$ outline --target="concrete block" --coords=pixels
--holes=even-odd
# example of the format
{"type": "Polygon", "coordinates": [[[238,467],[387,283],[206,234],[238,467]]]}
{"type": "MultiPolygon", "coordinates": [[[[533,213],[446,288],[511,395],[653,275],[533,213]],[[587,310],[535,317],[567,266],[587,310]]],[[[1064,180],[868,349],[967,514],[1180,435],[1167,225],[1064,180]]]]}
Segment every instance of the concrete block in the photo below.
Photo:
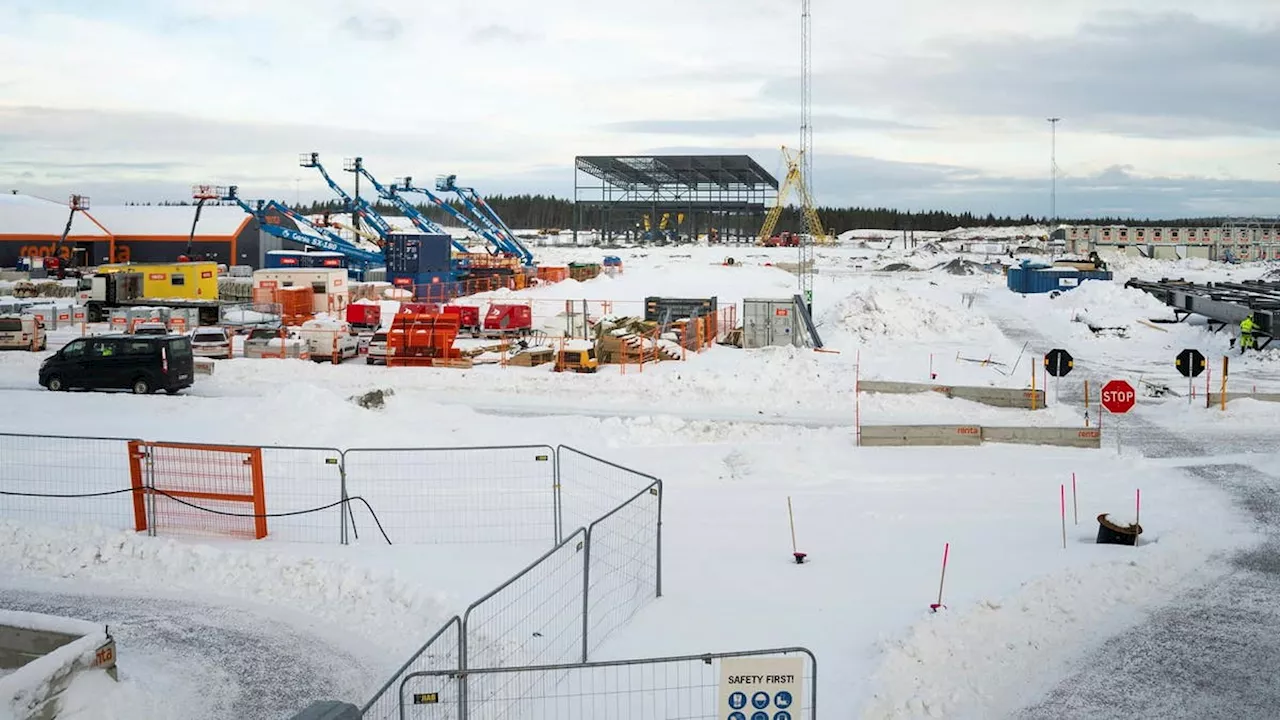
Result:
{"type": "Polygon", "coordinates": [[[1097,449],[1101,447],[1101,433],[1098,429],[1047,427],[984,427],[982,429],[982,441],[987,442],[1014,444],[1041,445],[1097,449]]]}
{"type": "MultiPolygon", "coordinates": [[[[1280,402],[1280,393],[1237,393],[1227,392],[1227,403],[1240,399],[1252,399],[1263,402],[1280,402]]],[[[1207,396],[1207,407],[1211,408],[1216,407],[1220,407],[1222,403],[1222,393],[1209,393],[1207,396]]]]}
{"type": "Polygon", "coordinates": [[[1046,400],[1045,391],[1038,389],[1033,393],[1030,389],[969,386],[952,386],[937,384],[913,383],[886,381],[862,380],[858,383],[858,391],[871,393],[894,394],[914,394],[928,392],[934,392],[949,397],[963,399],[995,407],[1033,409],[1044,409],[1046,400]]]}
{"type": "Polygon", "coordinates": [[[980,426],[968,425],[895,425],[873,426],[863,425],[860,429],[860,445],[869,447],[878,446],[976,446],[982,443],[982,432],[980,426]]]}

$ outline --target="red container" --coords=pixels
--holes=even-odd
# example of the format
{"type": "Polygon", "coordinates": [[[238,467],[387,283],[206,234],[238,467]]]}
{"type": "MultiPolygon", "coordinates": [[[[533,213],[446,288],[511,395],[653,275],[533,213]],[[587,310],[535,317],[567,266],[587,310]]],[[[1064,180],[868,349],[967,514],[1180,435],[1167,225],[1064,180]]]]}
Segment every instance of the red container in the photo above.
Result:
{"type": "Polygon", "coordinates": [[[504,304],[492,304],[485,316],[483,330],[487,333],[515,333],[526,334],[532,329],[532,319],[531,308],[526,305],[504,304]]]}
{"type": "Polygon", "coordinates": [[[401,302],[399,314],[416,314],[429,315],[440,314],[440,307],[438,303],[424,302],[401,302]]]}
{"type": "Polygon", "coordinates": [[[465,329],[474,329],[478,330],[480,327],[480,317],[479,308],[475,306],[453,305],[446,305],[443,309],[443,314],[451,314],[459,316],[459,327],[465,329]]]}
{"type": "Polygon", "coordinates": [[[346,313],[346,322],[353,327],[375,328],[380,326],[381,320],[381,306],[376,304],[353,303],[347,306],[346,313]]]}

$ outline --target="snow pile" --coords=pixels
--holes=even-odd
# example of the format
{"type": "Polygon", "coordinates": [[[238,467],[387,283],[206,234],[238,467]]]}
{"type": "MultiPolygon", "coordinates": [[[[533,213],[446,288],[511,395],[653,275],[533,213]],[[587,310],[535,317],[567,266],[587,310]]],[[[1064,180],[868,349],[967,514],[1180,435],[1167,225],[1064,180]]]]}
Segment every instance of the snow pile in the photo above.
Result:
{"type": "Polygon", "coordinates": [[[970,335],[973,330],[989,328],[989,323],[986,318],[974,313],[966,312],[958,305],[951,307],[925,299],[900,287],[885,285],[878,285],[856,291],[842,299],[820,317],[825,326],[835,325],[840,331],[848,333],[865,342],[879,339],[920,341],[970,335]]]}
{"type": "Polygon", "coordinates": [[[1086,281],[1076,288],[1050,300],[1054,307],[1069,314],[1072,320],[1097,327],[1113,327],[1127,325],[1135,320],[1156,317],[1171,317],[1170,308],[1151,295],[1135,288],[1125,288],[1122,284],[1104,281],[1086,281]]]}
{"type": "MultiPolygon", "coordinates": [[[[1096,553],[1111,556],[1085,567],[1067,569],[1023,584],[1019,592],[1004,600],[989,599],[962,610],[943,610],[917,623],[904,637],[883,643],[884,660],[872,680],[876,692],[861,716],[883,720],[949,717],[1005,717],[1032,700],[1066,672],[1073,657],[1093,649],[1094,644],[1139,622],[1145,612],[1169,602],[1184,588],[1209,580],[1222,570],[1207,560],[1228,542],[1220,536],[1200,536],[1190,530],[1155,538],[1144,532],[1142,547],[1096,546],[1096,553]]],[[[1112,519],[1124,523],[1123,512],[1112,519]]]]}
{"type": "Polygon", "coordinates": [[[406,646],[387,649],[400,654],[442,625],[447,617],[445,595],[410,586],[395,576],[347,563],[262,552],[258,544],[242,550],[184,543],[98,527],[56,528],[0,519],[0,568],[73,580],[123,583],[135,589],[159,592],[191,592],[206,596],[222,596],[300,612],[378,638],[402,638],[406,646]]]}

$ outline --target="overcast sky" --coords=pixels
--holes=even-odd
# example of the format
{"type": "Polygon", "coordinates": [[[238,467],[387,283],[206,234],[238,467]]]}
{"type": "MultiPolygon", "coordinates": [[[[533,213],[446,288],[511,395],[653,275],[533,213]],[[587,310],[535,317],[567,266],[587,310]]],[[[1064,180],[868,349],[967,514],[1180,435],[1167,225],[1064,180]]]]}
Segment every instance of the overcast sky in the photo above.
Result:
{"type": "MultiPolygon", "coordinates": [[[[328,198],[317,172],[297,167],[297,154],[316,150],[339,177],[343,157],[359,154],[383,182],[408,173],[425,184],[446,171],[486,193],[528,191],[572,195],[574,155],[703,152],[753,155],[765,168],[781,173],[779,147],[799,142],[799,0],[431,0],[3,0],[0,10],[0,180],[5,188],[60,198],[72,190],[90,194],[96,203],[184,198],[193,182],[237,183],[246,197],[328,198]]],[[[1280,213],[1280,2],[1274,0],[1006,0],[813,0],[815,184],[820,203],[1049,215],[1050,115],[1063,118],[1058,126],[1058,213],[1154,216],[1280,213]]]]}

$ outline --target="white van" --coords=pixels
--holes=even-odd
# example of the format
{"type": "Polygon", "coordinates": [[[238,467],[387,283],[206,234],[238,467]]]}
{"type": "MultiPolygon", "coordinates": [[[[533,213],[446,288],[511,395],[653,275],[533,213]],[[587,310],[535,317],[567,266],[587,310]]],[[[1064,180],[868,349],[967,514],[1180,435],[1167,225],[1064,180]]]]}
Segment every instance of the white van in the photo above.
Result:
{"type": "Polygon", "coordinates": [[[32,315],[0,315],[0,350],[18,350],[41,351],[47,349],[47,338],[43,321],[32,315]]]}

